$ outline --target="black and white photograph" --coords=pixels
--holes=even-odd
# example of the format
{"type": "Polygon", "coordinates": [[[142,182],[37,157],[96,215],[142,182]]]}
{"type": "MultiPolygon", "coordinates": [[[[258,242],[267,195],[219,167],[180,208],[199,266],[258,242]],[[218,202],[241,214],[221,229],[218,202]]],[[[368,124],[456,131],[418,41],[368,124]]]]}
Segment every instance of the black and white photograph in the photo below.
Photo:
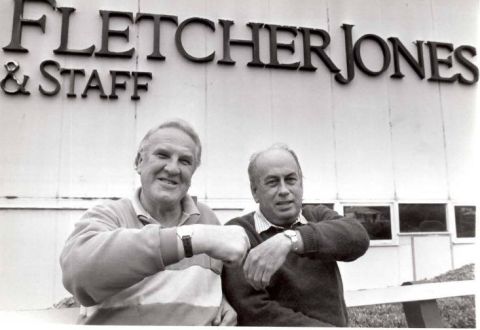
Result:
{"type": "Polygon", "coordinates": [[[480,95],[479,90],[480,1],[471,0],[0,0],[0,325],[37,327],[89,325],[124,326],[207,326],[393,328],[476,328],[478,312],[476,308],[478,247],[476,229],[479,186],[480,95]]]}

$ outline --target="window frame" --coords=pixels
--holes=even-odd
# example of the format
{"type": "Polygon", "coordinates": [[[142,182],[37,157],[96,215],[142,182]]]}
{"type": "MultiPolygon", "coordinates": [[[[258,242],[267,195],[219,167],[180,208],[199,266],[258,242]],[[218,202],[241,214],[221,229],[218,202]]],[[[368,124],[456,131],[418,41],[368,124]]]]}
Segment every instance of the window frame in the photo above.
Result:
{"type": "Polygon", "coordinates": [[[398,235],[403,236],[410,236],[415,235],[419,236],[426,235],[433,235],[452,234],[450,229],[451,223],[452,218],[449,213],[448,207],[450,203],[448,201],[430,200],[402,200],[402,201],[396,201],[397,207],[396,211],[398,219],[398,235]],[[445,231],[425,231],[405,232],[401,232],[400,227],[400,204],[420,204],[420,205],[424,204],[433,205],[431,204],[443,205],[445,208],[445,231]]]}
{"type": "Polygon", "coordinates": [[[399,225],[398,206],[396,202],[388,201],[361,201],[357,200],[351,201],[343,200],[343,201],[336,203],[334,210],[341,215],[345,217],[344,211],[344,207],[353,207],[357,206],[368,207],[389,207],[390,211],[390,219],[391,239],[370,239],[370,246],[399,246],[399,225]]]}
{"type": "Polygon", "coordinates": [[[447,216],[451,219],[450,223],[449,230],[452,234],[452,244],[468,244],[475,243],[478,229],[477,224],[478,223],[476,213],[475,216],[475,226],[476,224],[475,232],[475,237],[457,237],[457,231],[455,211],[455,206],[474,206],[478,211],[478,206],[476,203],[468,202],[454,202],[448,203],[447,210],[447,216]]]}

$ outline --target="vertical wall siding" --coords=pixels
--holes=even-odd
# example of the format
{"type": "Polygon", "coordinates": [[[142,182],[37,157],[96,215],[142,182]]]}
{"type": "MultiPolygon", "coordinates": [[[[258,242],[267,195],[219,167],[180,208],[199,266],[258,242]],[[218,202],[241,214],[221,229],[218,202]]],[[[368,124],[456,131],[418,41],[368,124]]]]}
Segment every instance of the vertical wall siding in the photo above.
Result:
{"type": "Polygon", "coordinates": [[[54,302],[58,302],[62,297],[66,296],[66,292],[62,285],[59,258],[60,253],[66,238],[73,229],[73,223],[80,215],[82,211],[72,210],[22,210],[0,210],[0,240],[1,244],[0,255],[0,290],[2,294],[0,298],[0,310],[25,309],[34,309],[51,307],[54,302]]]}

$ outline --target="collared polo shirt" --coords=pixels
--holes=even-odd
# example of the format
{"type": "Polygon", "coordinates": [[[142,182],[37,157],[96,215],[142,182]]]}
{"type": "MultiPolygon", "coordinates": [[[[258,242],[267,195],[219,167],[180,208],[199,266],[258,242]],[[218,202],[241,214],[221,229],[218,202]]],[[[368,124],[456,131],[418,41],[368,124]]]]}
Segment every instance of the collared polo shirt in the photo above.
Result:
{"type": "MultiPolygon", "coordinates": [[[[150,224],[155,224],[165,227],[158,221],[150,215],[148,211],[146,211],[140,201],[141,186],[134,193],[131,199],[133,208],[136,214],[139,221],[145,225],[150,224]]],[[[194,201],[192,197],[187,194],[181,201],[182,215],[180,221],[177,226],[181,226],[188,220],[190,216],[195,215],[200,215],[200,212],[194,201]]]]}

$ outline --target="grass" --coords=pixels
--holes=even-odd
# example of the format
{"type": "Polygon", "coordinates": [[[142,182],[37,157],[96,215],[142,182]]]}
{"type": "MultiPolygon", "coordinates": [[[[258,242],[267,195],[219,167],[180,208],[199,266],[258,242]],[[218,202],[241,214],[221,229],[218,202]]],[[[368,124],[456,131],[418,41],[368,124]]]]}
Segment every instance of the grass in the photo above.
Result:
{"type": "MultiPolygon", "coordinates": [[[[348,308],[348,312],[350,321],[350,327],[372,327],[395,328],[401,328],[408,327],[401,303],[395,304],[386,304],[370,306],[348,308]]],[[[450,328],[475,328],[476,324],[475,317],[475,305],[474,296],[466,296],[464,297],[456,297],[440,299],[437,300],[445,327],[450,328]]],[[[428,283],[467,280],[474,280],[474,264],[470,264],[451,271],[428,280],[418,281],[414,283],[428,283]]]]}

